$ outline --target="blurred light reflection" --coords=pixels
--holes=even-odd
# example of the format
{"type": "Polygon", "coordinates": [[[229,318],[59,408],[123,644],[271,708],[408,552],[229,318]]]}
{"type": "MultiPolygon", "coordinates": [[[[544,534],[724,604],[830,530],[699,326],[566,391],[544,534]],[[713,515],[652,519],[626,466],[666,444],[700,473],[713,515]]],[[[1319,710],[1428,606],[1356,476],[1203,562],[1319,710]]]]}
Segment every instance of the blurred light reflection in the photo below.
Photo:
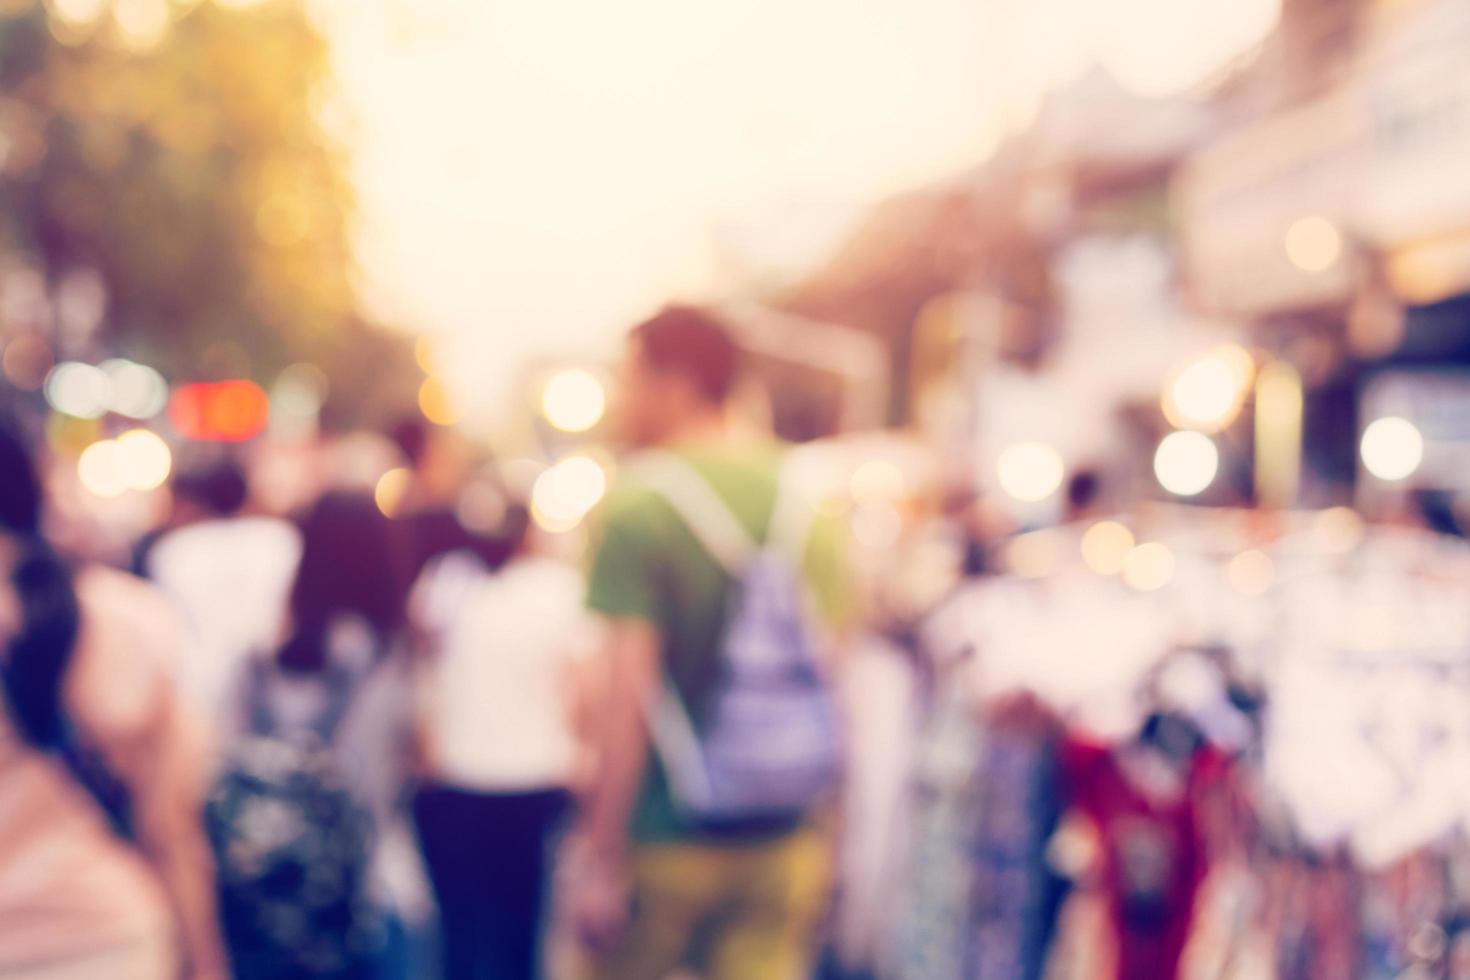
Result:
{"type": "Polygon", "coordinates": [[[1364,431],[1360,446],[1360,454],[1365,467],[1374,477],[1389,482],[1399,482],[1407,479],[1418,470],[1424,455],[1424,440],[1418,429],[1406,419],[1398,417],[1387,417],[1375,420],[1364,431]]]}

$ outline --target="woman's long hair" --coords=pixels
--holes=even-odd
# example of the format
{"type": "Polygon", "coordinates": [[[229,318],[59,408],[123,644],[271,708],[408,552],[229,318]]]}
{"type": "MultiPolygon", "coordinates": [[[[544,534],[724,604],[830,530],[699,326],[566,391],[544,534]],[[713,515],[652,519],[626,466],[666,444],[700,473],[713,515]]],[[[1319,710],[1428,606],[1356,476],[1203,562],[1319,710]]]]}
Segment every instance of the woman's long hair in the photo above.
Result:
{"type": "Polygon", "coordinates": [[[291,672],[310,673],[322,670],[328,662],[328,633],[335,622],[346,616],[358,617],[368,623],[380,637],[391,637],[403,624],[407,589],[403,573],[403,553],[393,524],[380,513],[372,498],[360,493],[328,492],[311,509],[300,523],[303,552],[289,601],[293,631],[278,654],[281,667],[291,672]]]}
{"type": "Polygon", "coordinates": [[[36,748],[49,749],[58,746],[65,736],[64,685],[80,629],[80,612],[70,569],[40,535],[42,489],[34,462],[23,438],[12,426],[0,420],[0,526],[0,533],[12,539],[19,553],[11,574],[11,585],[17,596],[22,616],[18,632],[8,643],[3,662],[4,693],[10,715],[22,739],[36,748]]]}

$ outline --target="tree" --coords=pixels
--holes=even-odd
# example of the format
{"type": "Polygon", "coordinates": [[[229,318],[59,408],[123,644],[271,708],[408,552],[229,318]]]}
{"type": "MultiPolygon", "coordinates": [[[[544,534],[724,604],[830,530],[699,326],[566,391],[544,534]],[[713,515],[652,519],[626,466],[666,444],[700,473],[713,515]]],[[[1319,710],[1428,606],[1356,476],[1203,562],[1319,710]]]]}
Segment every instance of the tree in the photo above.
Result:
{"type": "MultiPolygon", "coordinates": [[[[295,0],[269,0],[246,9],[226,9],[207,1],[184,10],[159,0],[153,10],[171,19],[161,37],[140,39],[121,8],[136,0],[96,1],[97,15],[90,23],[66,22],[55,10],[88,5],[0,0],[0,124],[5,152],[0,164],[0,257],[40,271],[54,296],[77,281],[100,281],[106,296],[105,315],[87,337],[58,332],[54,344],[73,357],[119,352],[154,364],[175,378],[236,374],[267,380],[287,362],[316,359],[332,375],[330,360],[376,329],[364,326],[354,291],[350,231],[354,203],[343,151],[320,122],[330,96],[329,53],[325,39],[295,0]]],[[[415,377],[406,343],[374,336],[378,372],[397,370],[415,377]]]]}

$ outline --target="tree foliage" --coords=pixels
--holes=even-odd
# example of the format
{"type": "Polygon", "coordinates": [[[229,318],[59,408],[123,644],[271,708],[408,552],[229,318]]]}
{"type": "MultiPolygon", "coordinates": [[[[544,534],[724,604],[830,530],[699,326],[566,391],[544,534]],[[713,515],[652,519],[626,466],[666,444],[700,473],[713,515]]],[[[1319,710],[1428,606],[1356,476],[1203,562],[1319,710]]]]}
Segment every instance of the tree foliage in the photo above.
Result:
{"type": "MultiPolygon", "coordinates": [[[[57,336],[57,346],[73,357],[121,352],[153,363],[175,378],[248,373],[263,380],[291,360],[314,359],[333,374],[333,360],[374,332],[358,315],[350,241],[353,200],[344,151],[321,125],[331,94],[328,44],[297,1],[271,0],[243,9],[225,9],[211,2],[167,5],[171,22],[161,36],[144,43],[122,30],[120,12],[104,3],[91,24],[68,23],[38,1],[0,0],[0,262],[39,271],[53,295],[79,274],[105,286],[105,313],[91,336],[57,336]]],[[[404,344],[374,336],[378,373],[400,365],[412,375],[404,344]]]]}

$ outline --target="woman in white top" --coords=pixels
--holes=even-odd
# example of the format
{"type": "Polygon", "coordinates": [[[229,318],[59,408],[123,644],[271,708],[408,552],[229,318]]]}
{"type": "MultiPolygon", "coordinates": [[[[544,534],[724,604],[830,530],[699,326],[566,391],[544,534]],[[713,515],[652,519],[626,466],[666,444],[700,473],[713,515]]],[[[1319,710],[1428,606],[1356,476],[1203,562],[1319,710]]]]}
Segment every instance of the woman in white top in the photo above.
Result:
{"type": "Polygon", "coordinates": [[[421,844],[440,910],[445,977],[535,978],[540,974],[540,949],[551,839],[567,809],[580,753],[573,720],[578,662],[591,646],[580,573],[562,562],[536,555],[528,547],[525,514],[512,516],[518,549],[505,565],[495,570],[467,550],[443,556],[427,566],[414,592],[410,611],[427,644],[420,677],[419,731],[426,779],[413,804],[421,844]]]}

